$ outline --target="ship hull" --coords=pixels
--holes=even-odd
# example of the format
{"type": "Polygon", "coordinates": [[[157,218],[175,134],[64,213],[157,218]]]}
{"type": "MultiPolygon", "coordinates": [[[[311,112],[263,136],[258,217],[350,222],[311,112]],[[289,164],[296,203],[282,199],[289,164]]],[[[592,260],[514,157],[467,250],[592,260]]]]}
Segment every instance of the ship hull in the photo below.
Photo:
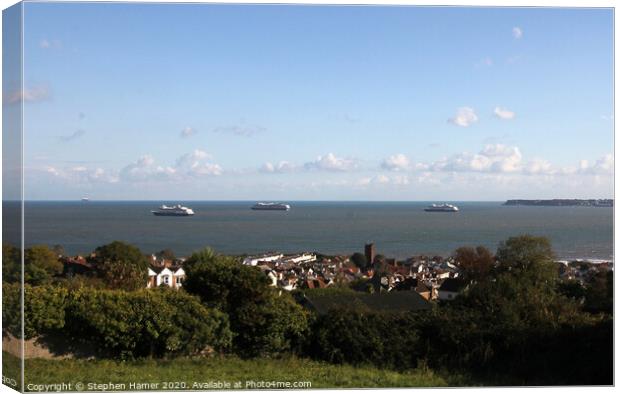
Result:
{"type": "Polygon", "coordinates": [[[193,216],[193,214],[185,213],[178,213],[160,212],[152,211],[153,215],[158,216],[193,216]]]}
{"type": "Polygon", "coordinates": [[[250,209],[255,210],[274,211],[287,211],[290,209],[286,207],[253,207],[250,209]]]}
{"type": "Polygon", "coordinates": [[[427,208],[423,210],[427,212],[440,212],[449,213],[453,213],[460,212],[457,210],[453,210],[437,209],[427,208]]]}

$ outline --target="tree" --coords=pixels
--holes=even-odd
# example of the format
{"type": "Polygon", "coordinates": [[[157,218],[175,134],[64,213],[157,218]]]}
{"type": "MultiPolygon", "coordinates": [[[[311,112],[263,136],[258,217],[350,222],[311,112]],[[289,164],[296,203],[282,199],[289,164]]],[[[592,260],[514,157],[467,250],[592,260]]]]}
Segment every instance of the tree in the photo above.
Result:
{"type": "Polygon", "coordinates": [[[266,276],[258,268],[241,265],[229,256],[218,255],[209,247],[193,254],[185,261],[184,268],[187,276],[183,287],[189,292],[199,296],[203,303],[209,306],[227,312],[235,309],[249,300],[259,301],[265,298],[266,293],[272,290],[269,286],[270,282],[266,276]]]}
{"type": "Polygon", "coordinates": [[[107,286],[112,289],[135,290],[146,287],[148,279],[148,260],[137,247],[120,241],[111,242],[113,243],[98,247],[95,251],[95,256],[91,258],[91,262],[94,266],[98,276],[103,279],[107,286]]]}
{"type": "Polygon", "coordinates": [[[367,260],[366,256],[362,253],[356,252],[351,256],[350,260],[361,270],[365,270],[367,267],[369,263],[367,260]]]}
{"type": "Polygon", "coordinates": [[[522,235],[520,236],[512,237],[501,243],[497,251],[496,255],[499,265],[499,272],[510,272],[515,275],[517,275],[523,280],[551,285],[557,278],[557,268],[554,262],[555,256],[548,238],[528,235],[522,235]]]}
{"type": "Polygon", "coordinates": [[[293,349],[307,327],[306,313],[292,298],[288,293],[281,294],[271,287],[268,278],[256,267],[244,266],[230,257],[218,255],[211,249],[206,248],[189,257],[184,266],[186,273],[185,290],[200,297],[203,303],[212,308],[217,308],[228,314],[232,331],[236,334],[233,343],[236,353],[245,357],[267,355],[293,349]]]}
{"type": "Polygon", "coordinates": [[[20,267],[21,263],[21,259],[20,250],[8,243],[3,243],[2,248],[2,267],[3,283],[9,283],[16,282],[20,281],[21,275],[21,271],[20,267]]]}
{"type": "Polygon", "coordinates": [[[454,253],[454,257],[456,262],[462,270],[466,279],[475,281],[484,280],[491,272],[494,266],[495,259],[492,253],[486,248],[482,246],[474,247],[459,247],[454,253]]]}
{"type": "Polygon", "coordinates": [[[591,278],[586,287],[585,296],[585,303],[584,307],[587,311],[595,313],[600,312],[605,312],[611,314],[613,311],[613,271],[606,272],[599,272],[591,278]]]}
{"type": "Polygon", "coordinates": [[[176,258],[172,250],[170,249],[165,249],[155,253],[156,257],[167,260],[172,260],[173,262],[176,258]]]}
{"type": "Polygon", "coordinates": [[[559,294],[571,299],[578,301],[582,301],[586,296],[586,288],[578,281],[573,279],[559,282],[557,290],[559,294]]]}
{"type": "Polygon", "coordinates": [[[24,257],[24,282],[34,285],[39,285],[50,282],[53,277],[62,273],[63,269],[63,264],[59,260],[57,255],[46,245],[37,245],[27,249],[26,249],[24,257]]]}

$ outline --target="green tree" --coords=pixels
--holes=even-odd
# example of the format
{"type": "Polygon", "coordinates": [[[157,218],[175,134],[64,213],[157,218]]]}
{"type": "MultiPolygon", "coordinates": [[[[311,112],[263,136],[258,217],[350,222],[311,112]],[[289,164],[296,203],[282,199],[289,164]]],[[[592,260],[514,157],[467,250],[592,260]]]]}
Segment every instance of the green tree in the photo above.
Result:
{"type": "Polygon", "coordinates": [[[491,252],[486,248],[482,246],[474,247],[459,247],[454,253],[454,259],[461,269],[465,278],[470,280],[478,281],[483,280],[490,274],[494,267],[495,258],[491,252]]]}
{"type": "Polygon", "coordinates": [[[98,355],[126,359],[145,357],[155,357],[189,355],[196,355],[212,350],[224,350],[229,347],[232,335],[228,327],[228,319],[222,312],[205,308],[197,297],[170,288],[151,290],[143,289],[129,292],[120,290],[97,290],[90,288],[82,288],[69,293],[65,314],[65,326],[63,331],[73,343],[82,343],[97,351],[98,355]]]}
{"type": "Polygon", "coordinates": [[[101,277],[109,288],[127,290],[135,290],[146,287],[148,279],[148,260],[137,247],[120,241],[111,242],[113,243],[98,247],[95,251],[95,255],[91,260],[99,277],[101,277]]]}
{"type": "Polygon", "coordinates": [[[512,237],[501,243],[497,251],[496,255],[499,265],[499,272],[508,272],[518,276],[523,280],[534,283],[545,283],[551,286],[558,278],[557,267],[554,262],[555,256],[548,238],[528,235],[522,235],[520,236],[512,237]]]}
{"type": "Polygon", "coordinates": [[[587,311],[595,313],[599,312],[603,312],[611,314],[613,311],[613,271],[606,272],[599,272],[591,278],[586,287],[585,296],[585,303],[584,307],[587,311]]]}
{"type": "Polygon", "coordinates": [[[207,248],[196,253],[189,257],[184,266],[186,273],[185,290],[200,297],[203,303],[212,308],[217,308],[228,314],[232,331],[236,334],[233,343],[236,354],[249,357],[267,355],[295,349],[307,327],[307,314],[292,298],[288,293],[282,293],[269,286],[270,281],[258,268],[243,265],[229,257],[218,255],[211,249],[207,248]]]}
{"type": "Polygon", "coordinates": [[[586,289],[579,281],[572,279],[574,280],[568,280],[559,282],[557,289],[558,293],[566,297],[574,300],[579,301],[583,300],[586,296],[586,289]]]}
{"type": "Polygon", "coordinates": [[[369,263],[365,255],[361,253],[357,252],[352,255],[350,259],[360,270],[364,270],[368,267],[369,263]]]}
{"type": "Polygon", "coordinates": [[[24,257],[24,282],[34,285],[39,285],[50,282],[53,277],[62,273],[63,269],[63,264],[59,261],[58,256],[47,245],[37,245],[27,249],[26,249],[24,257]]]}
{"type": "Polygon", "coordinates": [[[170,260],[175,260],[176,258],[173,251],[170,249],[165,249],[155,253],[156,257],[163,259],[170,260]]]}
{"type": "Polygon", "coordinates": [[[6,283],[19,282],[21,277],[21,257],[20,250],[8,243],[3,243],[2,250],[2,268],[3,282],[6,283]]]}
{"type": "Polygon", "coordinates": [[[223,311],[231,311],[251,300],[258,302],[264,299],[268,293],[273,290],[269,287],[270,281],[258,268],[241,265],[230,257],[216,254],[212,249],[206,248],[191,255],[184,263],[184,269],[186,273],[186,278],[184,285],[185,290],[200,297],[203,303],[213,308],[217,308],[223,311]]]}

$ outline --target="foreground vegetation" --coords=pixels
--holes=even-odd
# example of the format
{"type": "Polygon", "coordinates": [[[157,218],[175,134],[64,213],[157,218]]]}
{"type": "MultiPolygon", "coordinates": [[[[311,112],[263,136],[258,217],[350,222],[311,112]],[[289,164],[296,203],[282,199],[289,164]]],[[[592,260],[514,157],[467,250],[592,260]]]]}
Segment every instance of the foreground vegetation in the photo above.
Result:
{"type": "MultiPolygon", "coordinates": [[[[125,362],[106,360],[91,360],[77,359],[55,360],[32,359],[26,360],[26,384],[46,384],[51,382],[82,383],[91,382],[99,384],[118,383],[125,383],[128,389],[131,382],[155,383],[160,382],[185,382],[187,390],[214,389],[203,386],[211,382],[241,382],[244,389],[247,381],[311,382],[311,389],[322,388],[420,387],[439,387],[449,385],[446,381],[425,367],[402,373],[370,367],[354,367],[346,365],[334,365],[292,357],[277,359],[258,358],[245,360],[234,357],[217,357],[202,358],[178,358],[170,360],[156,359],[148,359],[125,362]]],[[[5,351],[3,366],[15,364],[17,360],[5,351]]],[[[162,390],[161,383],[158,389],[162,390]]]]}
{"type": "MultiPolygon", "coordinates": [[[[92,262],[96,269],[91,277],[59,281],[50,257],[39,250],[27,252],[26,267],[32,278],[25,287],[25,338],[45,343],[54,354],[71,353],[100,360],[28,361],[30,380],[77,376],[110,378],[110,370],[121,369],[139,381],[154,375],[153,367],[164,377],[186,376],[204,380],[206,375],[221,379],[278,379],[312,380],[316,387],[384,387],[424,385],[430,371],[417,367],[424,364],[435,371],[455,371],[472,382],[496,385],[611,385],[613,381],[613,274],[601,272],[587,285],[560,280],[549,240],[528,235],[513,237],[501,243],[495,255],[485,248],[458,248],[454,258],[468,287],[451,302],[434,304],[432,310],[390,312],[364,309],[349,305],[323,313],[306,309],[289,293],[273,288],[260,269],[243,265],[230,256],[219,255],[208,249],[195,253],[183,264],[187,277],[182,290],[163,288],[144,290],[144,261],[138,249],[118,241],[99,248],[92,262]],[[124,282],[109,274],[117,269],[123,272],[124,282]],[[92,287],[92,279],[100,284],[92,287]]],[[[3,284],[3,334],[21,335],[19,284],[3,284]]],[[[388,269],[376,260],[372,266],[376,274],[388,269]]],[[[335,293],[349,290],[318,290],[335,293]]],[[[455,385],[471,385],[463,380],[455,385]]]]}

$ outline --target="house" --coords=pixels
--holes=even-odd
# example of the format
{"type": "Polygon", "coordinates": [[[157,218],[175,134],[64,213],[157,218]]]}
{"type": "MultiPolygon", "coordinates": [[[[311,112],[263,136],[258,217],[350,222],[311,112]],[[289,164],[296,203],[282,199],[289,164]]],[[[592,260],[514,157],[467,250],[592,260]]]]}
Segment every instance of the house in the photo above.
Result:
{"type": "Polygon", "coordinates": [[[323,288],[327,287],[324,281],[320,278],[315,278],[317,279],[308,279],[304,282],[305,286],[306,287],[310,289],[319,288],[323,288]]]}
{"type": "Polygon", "coordinates": [[[243,262],[244,265],[255,266],[261,263],[271,262],[279,260],[283,258],[283,254],[273,253],[266,254],[255,256],[249,256],[244,259],[243,262]]]}
{"type": "Polygon", "coordinates": [[[452,300],[462,292],[466,289],[468,283],[463,280],[458,279],[454,278],[448,278],[443,281],[438,290],[438,298],[441,300],[452,300]]]}
{"type": "Polygon", "coordinates": [[[420,280],[412,277],[409,277],[397,283],[393,290],[398,291],[414,291],[424,298],[426,300],[432,300],[432,289],[430,288],[420,280]]]}
{"type": "Polygon", "coordinates": [[[296,264],[307,263],[316,261],[317,259],[316,255],[311,253],[301,253],[303,254],[299,254],[290,256],[288,256],[282,260],[285,262],[296,264]]]}
{"type": "Polygon", "coordinates": [[[150,267],[148,270],[149,279],[147,284],[147,288],[152,288],[164,285],[168,286],[172,288],[178,288],[182,287],[185,276],[185,271],[180,267],[150,267]]]}
{"type": "Polygon", "coordinates": [[[84,275],[94,271],[94,266],[90,263],[82,256],[78,256],[74,257],[64,257],[59,260],[63,263],[63,275],[68,276],[80,275],[84,275]]]}
{"type": "Polygon", "coordinates": [[[275,287],[277,287],[278,280],[278,276],[276,272],[270,267],[266,265],[261,265],[257,267],[266,275],[270,282],[270,286],[275,287]]]}

